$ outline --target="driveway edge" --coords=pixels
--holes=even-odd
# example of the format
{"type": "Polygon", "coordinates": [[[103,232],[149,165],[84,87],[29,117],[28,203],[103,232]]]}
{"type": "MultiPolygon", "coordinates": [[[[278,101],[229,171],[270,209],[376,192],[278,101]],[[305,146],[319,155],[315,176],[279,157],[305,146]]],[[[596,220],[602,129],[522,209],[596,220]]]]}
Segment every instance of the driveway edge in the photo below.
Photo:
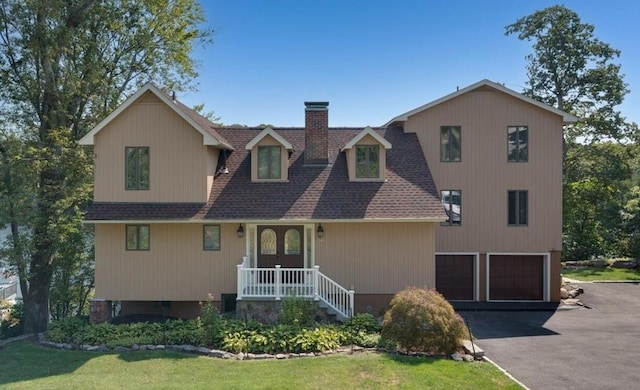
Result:
{"type": "Polygon", "coordinates": [[[483,356],[482,359],[487,362],[491,364],[510,379],[520,386],[525,390],[531,390],[525,385],[504,369],[486,356],[483,356]]]}

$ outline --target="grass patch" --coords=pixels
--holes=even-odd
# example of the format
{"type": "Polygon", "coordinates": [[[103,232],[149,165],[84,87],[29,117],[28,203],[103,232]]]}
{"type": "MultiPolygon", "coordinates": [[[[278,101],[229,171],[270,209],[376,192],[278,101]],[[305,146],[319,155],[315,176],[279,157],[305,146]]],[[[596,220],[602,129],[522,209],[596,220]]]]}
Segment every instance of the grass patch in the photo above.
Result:
{"type": "Polygon", "coordinates": [[[483,362],[463,363],[445,359],[416,358],[382,354],[361,353],[353,355],[332,355],[323,357],[260,361],[231,361],[208,358],[168,351],[144,351],[100,354],[92,352],[56,350],[39,346],[29,341],[18,341],[0,349],[0,386],[4,389],[86,389],[127,389],[131,388],[186,389],[199,388],[240,389],[311,389],[326,388],[349,389],[385,389],[389,388],[416,389],[520,389],[517,385],[489,364],[483,362]]]}
{"type": "Polygon", "coordinates": [[[587,267],[579,268],[570,267],[570,268],[563,267],[561,271],[564,277],[584,281],[604,280],[607,281],[640,281],[640,270],[636,269],[604,268],[587,267]]]}

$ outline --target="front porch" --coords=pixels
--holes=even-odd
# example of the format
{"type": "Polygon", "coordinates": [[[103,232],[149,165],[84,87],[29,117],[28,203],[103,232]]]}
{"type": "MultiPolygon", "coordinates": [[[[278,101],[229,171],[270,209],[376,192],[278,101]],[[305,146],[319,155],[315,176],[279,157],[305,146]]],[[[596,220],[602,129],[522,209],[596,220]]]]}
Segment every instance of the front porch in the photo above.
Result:
{"type": "Polygon", "coordinates": [[[272,268],[250,268],[248,257],[243,257],[243,262],[237,266],[237,301],[248,300],[258,301],[273,300],[278,301],[287,296],[293,296],[317,301],[320,307],[325,307],[336,315],[341,320],[352,317],[354,313],[354,290],[343,287],[319,271],[319,265],[311,268],[282,268],[279,264],[272,268]]]}

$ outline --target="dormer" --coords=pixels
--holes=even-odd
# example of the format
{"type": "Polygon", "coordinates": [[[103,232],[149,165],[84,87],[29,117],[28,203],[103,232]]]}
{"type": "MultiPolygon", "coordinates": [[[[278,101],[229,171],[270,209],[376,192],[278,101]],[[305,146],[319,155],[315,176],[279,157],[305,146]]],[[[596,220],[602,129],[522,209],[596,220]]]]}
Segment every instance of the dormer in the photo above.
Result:
{"type": "Polygon", "coordinates": [[[385,181],[386,161],[386,151],[392,148],[392,145],[376,131],[370,127],[366,127],[346,144],[341,150],[346,154],[349,178],[350,181],[385,181]]]}
{"type": "Polygon", "coordinates": [[[251,180],[254,182],[275,182],[288,180],[288,173],[289,159],[290,155],[293,151],[293,145],[276,132],[270,125],[263,130],[246,145],[246,150],[250,150],[251,168],[251,180]]]}

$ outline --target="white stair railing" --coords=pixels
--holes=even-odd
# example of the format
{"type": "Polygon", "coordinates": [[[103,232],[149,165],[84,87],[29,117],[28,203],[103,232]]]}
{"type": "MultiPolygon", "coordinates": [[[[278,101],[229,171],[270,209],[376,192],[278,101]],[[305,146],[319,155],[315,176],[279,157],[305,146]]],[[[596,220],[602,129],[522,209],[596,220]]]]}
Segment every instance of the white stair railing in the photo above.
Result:
{"type": "Polygon", "coordinates": [[[354,307],[354,291],[346,289],[319,271],[319,265],[312,268],[282,268],[279,264],[274,268],[248,268],[248,258],[243,257],[243,262],[237,266],[237,299],[272,299],[279,300],[289,295],[321,301],[325,305],[332,310],[342,319],[353,317],[354,307]]]}

